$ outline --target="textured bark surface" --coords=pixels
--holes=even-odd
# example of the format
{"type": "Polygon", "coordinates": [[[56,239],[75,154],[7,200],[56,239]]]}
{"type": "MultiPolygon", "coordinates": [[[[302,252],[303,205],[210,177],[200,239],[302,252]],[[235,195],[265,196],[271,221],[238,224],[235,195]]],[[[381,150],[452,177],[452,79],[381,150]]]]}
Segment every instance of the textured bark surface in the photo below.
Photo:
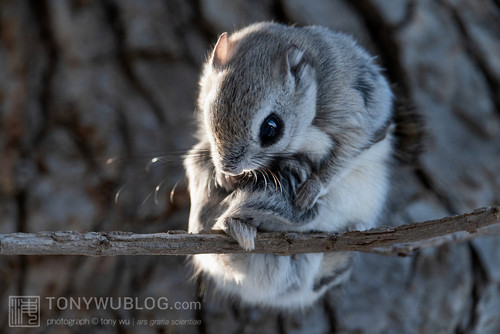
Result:
{"type": "Polygon", "coordinates": [[[160,233],[139,234],[130,232],[116,231],[103,232],[49,231],[34,233],[16,233],[0,234],[0,255],[74,255],[97,256],[138,255],[181,255],[247,253],[285,255],[294,255],[298,254],[355,251],[389,255],[407,256],[426,248],[440,246],[450,243],[467,241],[484,236],[500,236],[500,207],[478,209],[470,213],[423,222],[406,224],[394,227],[383,227],[360,231],[350,231],[340,234],[316,232],[307,233],[287,232],[259,232],[255,238],[255,248],[251,251],[245,250],[231,237],[221,230],[207,231],[195,234],[177,230],[160,233]]]}
{"type": "MultiPolygon", "coordinates": [[[[259,20],[322,25],[350,33],[376,56],[401,95],[413,103],[427,120],[429,135],[428,149],[417,170],[395,169],[393,190],[384,221],[397,225],[452,215],[500,203],[500,4],[498,0],[368,0],[364,1],[322,0],[99,1],[26,1],[2,0],[0,4],[0,233],[52,230],[158,232],[186,228],[188,204],[181,163],[182,154],[193,142],[193,113],[200,67],[217,35],[259,20]],[[163,159],[148,168],[151,158],[164,155],[163,159]],[[177,184],[172,202],[169,191],[177,184]]],[[[140,298],[166,296],[171,301],[204,301],[201,310],[70,310],[42,309],[41,319],[89,317],[151,319],[202,319],[201,326],[152,326],[42,327],[43,332],[99,332],[238,333],[242,332],[297,333],[331,332],[346,333],[500,333],[500,237],[423,250],[415,256],[402,258],[363,254],[356,258],[352,280],[339,291],[333,291],[312,309],[296,314],[279,314],[266,310],[238,307],[236,303],[214,297],[209,282],[190,280],[191,272],[184,257],[0,257],[0,332],[7,332],[8,295],[73,296],[131,296],[140,298]]]]}

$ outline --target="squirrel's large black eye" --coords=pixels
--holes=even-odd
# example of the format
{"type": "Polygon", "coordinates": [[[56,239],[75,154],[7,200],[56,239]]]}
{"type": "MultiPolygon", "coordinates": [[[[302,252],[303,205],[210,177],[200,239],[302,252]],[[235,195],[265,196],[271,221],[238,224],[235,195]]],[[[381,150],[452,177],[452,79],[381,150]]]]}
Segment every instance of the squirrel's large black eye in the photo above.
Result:
{"type": "Polygon", "coordinates": [[[264,121],[261,126],[260,133],[260,141],[262,146],[269,146],[277,142],[280,138],[283,132],[283,123],[280,117],[274,114],[269,115],[264,121]]]}

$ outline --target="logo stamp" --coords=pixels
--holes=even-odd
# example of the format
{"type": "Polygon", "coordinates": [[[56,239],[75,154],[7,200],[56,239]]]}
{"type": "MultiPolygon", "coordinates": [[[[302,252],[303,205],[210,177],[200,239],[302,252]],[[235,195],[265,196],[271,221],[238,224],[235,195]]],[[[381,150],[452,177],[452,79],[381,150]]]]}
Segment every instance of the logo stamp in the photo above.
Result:
{"type": "Polygon", "coordinates": [[[9,296],[9,327],[40,327],[40,296],[9,296]]]}

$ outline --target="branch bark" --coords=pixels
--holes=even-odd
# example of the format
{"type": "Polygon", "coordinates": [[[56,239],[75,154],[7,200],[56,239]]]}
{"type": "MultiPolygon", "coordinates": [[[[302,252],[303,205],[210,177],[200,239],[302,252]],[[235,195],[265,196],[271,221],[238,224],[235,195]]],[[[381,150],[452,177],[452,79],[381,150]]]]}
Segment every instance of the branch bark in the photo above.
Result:
{"type": "MultiPolygon", "coordinates": [[[[387,255],[407,255],[422,248],[433,247],[448,243],[469,240],[478,236],[500,234],[500,207],[478,209],[466,214],[417,223],[413,223],[391,228],[379,228],[362,231],[352,231],[341,234],[319,233],[271,232],[258,233],[255,242],[255,249],[250,253],[270,253],[278,255],[289,255],[293,254],[342,251],[356,251],[377,253],[387,255]]],[[[246,252],[231,238],[221,231],[213,231],[197,234],[193,234],[182,231],[170,231],[165,233],[139,234],[128,232],[83,232],[68,231],[64,232],[49,232],[0,234],[0,255],[76,255],[99,256],[134,255],[182,255],[212,253],[242,253],[246,252]]]]}

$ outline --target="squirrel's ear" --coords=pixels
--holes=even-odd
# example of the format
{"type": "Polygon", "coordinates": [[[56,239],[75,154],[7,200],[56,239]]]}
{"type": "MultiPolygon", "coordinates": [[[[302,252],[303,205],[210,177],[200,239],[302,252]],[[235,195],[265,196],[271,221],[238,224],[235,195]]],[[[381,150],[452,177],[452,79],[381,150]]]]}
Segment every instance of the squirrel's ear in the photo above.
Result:
{"type": "Polygon", "coordinates": [[[212,66],[217,69],[219,69],[226,65],[229,60],[230,56],[231,46],[230,42],[228,41],[228,37],[227,32],[223,32],[225,33],[221,34],[216,44],[212,54],[212,66]]]}
{"type": "Polygon", "coordinates": [[[289,73],[297,80],[301,78],[305,68],[309,65],[307,58],[304,52],[295,45],[291,45],[286,52],[285,57],[286,71],[289,73]]]}

